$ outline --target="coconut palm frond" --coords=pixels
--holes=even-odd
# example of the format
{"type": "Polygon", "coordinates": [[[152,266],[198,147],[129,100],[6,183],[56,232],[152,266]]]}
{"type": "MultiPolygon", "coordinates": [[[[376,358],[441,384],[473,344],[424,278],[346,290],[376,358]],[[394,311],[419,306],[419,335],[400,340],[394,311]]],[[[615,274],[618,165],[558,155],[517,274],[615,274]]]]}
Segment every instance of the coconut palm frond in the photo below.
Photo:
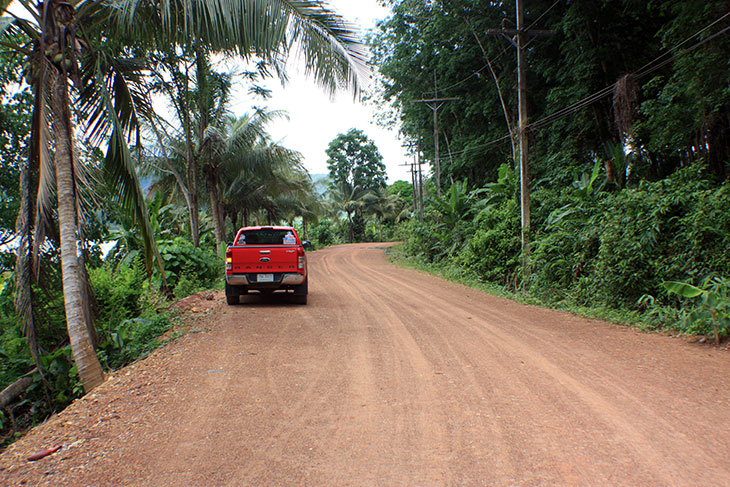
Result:
{"type": "Polygon", "coordinates": [[[367,77],[367,52],[360,41],[356,29],[341,17],[325,7],[318,1],[283,1],[290,9],[292,17],[290,24],[289,36],[298,47],[304,58],[307,73],[313,76],[316,81],[333,93],[338,87],[352,87],[354,95],[358,93],[367,77]]]}
{"type": "Polygon", "coordinates": [[[141,91],[139,82],[142,76],[142,70],[146,67],[142,58],[118,58],[98,52],[93,58],[87,60],[81,73],[84,87],[79,94],[80,105],[79,109],[81,116],[86,122],[86,131],[92,144],[100,145],[110,136],[115,127],[114,123],[108,116],[106,98],[113,97],[116,116],[120,123],[125,140],[130,140],[133,133],[140,126],[140,119],[152,112],[147,96],[141,91]]]}
{"type": "Polygon", "coordinates": [[[111,183],[117,190],[116,197],[117,201],[127,213],[134,216],[134,220],[143,238],[145,249],[145,264],[147,272],[151,273],[153,264],[156,260],[164,282],[165,278],[163,263],[156,245],[145,202],[125,135],[124,118],[117,117],[117,112],[111,101],[111,94],[102,86],[99,90],[106,109],[106,116],[113,126],[108,142],[108,149],[104,161],[104,166],[111,183]]]}
{"type": "MultiPolygon", "coordinates": [[[[25,19],[3,10],[0,14],[4,14],[8,13],[10,15],[0,17],[0,38],[5,37],[11,37],[23,35],[30,39],[39,40],[40,38],[36,25],[25,19]]],[[[37,12],[32,8],[26,11],[38,20],[37,12]]],[[[25,51],[24,49],[16,43],[13,43],[13,50],[25,51]]]]}
{"type": "Polygon", "coordinates": [[[33,240],[33,268],[37,274],[40,268],[40,248],[46,240],[46,232],[55,233],[53,222],[55,194],[55,168],[52,150],[53,142],[51,103],[51,87],[57,80],[56,72],[44,56],[35,48],[32,59],[37,72],[33,75],[31,87],[35,95],[31,124],[30,169],[38,172],[38,180],[36,200],[35,234],[33,240]]]}
{"type": "MultiPolygon", "coordinates": [[[[9,17],[0,17],[0,37],[6,36],[8,32],[13,26],[13,19],[9,17]]],[[[0,13],[4,13],[5,9],[2,4],[0,4],[0,8],[2,8],[2,12],[1,10],[0,13]]],[[[1,3],[7,0],[0,0],[1,3]]]]}
{"type": "Polygon", "coordinates": [[[358,38],[356,30],[341,17],[325,7],[317,0],[159,0],[121,0],[113,4],[113,17],[119,30],[134,39],[154,41],[169,45],[191,45],[202,42],[211,51],[231,54],[236,53],[245,58],[254,55],[276,66],[294,45],[302,55],[306,64],[306,71],[318,82],[332,91],[340,87],[350,87],[357,93],[366,74],[366,50],[358,38]]]}

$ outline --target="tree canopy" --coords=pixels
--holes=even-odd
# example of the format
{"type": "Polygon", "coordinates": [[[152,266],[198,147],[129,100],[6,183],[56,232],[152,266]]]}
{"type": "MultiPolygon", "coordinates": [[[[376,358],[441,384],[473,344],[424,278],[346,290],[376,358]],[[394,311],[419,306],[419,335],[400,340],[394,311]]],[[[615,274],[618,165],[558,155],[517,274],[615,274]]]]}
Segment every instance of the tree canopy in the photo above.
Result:
{"type": "Polygon", "coordinates": [[[352,128],[346,133],[338,135],[328,146],[326,153],[328,157],[327,163],[332,181],[337,186],[345,184],[351,187],[357,187],[366,191],[385,187],[385,167],[382,156],[374,142],[361,130],[352,128]]]}

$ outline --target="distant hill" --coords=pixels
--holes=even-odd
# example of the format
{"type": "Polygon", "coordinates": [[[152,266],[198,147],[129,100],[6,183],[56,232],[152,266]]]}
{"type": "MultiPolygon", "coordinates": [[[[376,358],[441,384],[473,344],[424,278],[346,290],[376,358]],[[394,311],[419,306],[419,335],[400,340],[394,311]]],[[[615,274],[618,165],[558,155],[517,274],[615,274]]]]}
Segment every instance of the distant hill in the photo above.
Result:
{"type": "Polygon", "coordinates": [[[321,196],[325,194],[328,188],[330,183],[330,179],[329,174],[310,174],[315,187],[317,193],[321,196]]]}

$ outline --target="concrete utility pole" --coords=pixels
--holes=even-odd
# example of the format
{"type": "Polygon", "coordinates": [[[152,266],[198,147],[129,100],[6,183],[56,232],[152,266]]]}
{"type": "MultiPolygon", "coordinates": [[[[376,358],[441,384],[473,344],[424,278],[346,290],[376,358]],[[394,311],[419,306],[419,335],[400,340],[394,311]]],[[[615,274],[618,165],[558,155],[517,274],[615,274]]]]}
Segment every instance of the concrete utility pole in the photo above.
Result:
{"type": "MultiPolygon", "coordinates": [[[[433,112],[434,134],[434,145],[435,151],[434,162],[437,187],[437,197],[441,197],[440,174],[441,176],[440,167],[439,140],[438,117],[438,110],[445,102],[459,100],[459,98],[450,97],[448,98],[441,98],[435,97],[431,99],[426,99],[412,100],[411,103],[425,103],[433,112]]],[[[434,71],[434,94],[437,95],[436,74],[434,71]]]]}
{"type": "Polygon", "coordinates": [[[526,35],[546,36],[554,34],[554,31],[540,30],[527,30],[524,26],[524,5],[523,0],[516,0],[516,30],[492,29],[485,31],[490,35],[501,35],[507,38],[517,49],[518,79],[518,100],[519,128],[518,132],[519,142],[520,189],[521,225],[521,243],[523,272],[527,274],[527,263],[530,251],[528,235],[531,223],[529,175],[527,126],[528,122],[527,107],[527,93],[524,52],[526,35]]]}
{"type": "Polygon", "coordinates": [[[527,262],[530,250],[529,241],[527,235],[530,229],[530,198],[528,161],[527,118],[526,79],[524,60],[524,33],[523,29],[524,17],[524,6],[522,0],[516,0],[516,17],[517,39],[518,87],[519,144],[520,162],[521,213],[522,230],[521,235],[522,259],[523,270],[527,270],[527,262]]]}
{"type": "Polygon", "coordinates": [[[420,212],[418,192],[419,188],[419,182],[417,174],[418,160],[418,155],[416,150],[420,147],[416,141],[409,141],[401,146],[409,150],[409,154],[413,154],[413,161],[402,165],[403,166],[410,166],[411,179],[412,183],[412,194],[413,202],[412,200],[414,214],[419,214],[420,212]]]}
{"type": "Polygon", "coordinates": [[[419,220],[423,223],[423,185],[421,153],[420,142],[420,138],[417,142],[416,156],[417,160],[418,174],[418,181],[419,203],[419,220]]]}

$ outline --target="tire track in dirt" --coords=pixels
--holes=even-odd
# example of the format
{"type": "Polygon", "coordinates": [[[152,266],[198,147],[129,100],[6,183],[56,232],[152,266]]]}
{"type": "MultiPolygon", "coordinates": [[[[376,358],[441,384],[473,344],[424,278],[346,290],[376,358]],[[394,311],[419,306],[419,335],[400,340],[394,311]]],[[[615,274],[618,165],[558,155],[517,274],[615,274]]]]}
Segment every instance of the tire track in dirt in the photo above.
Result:
{"type": "MultiPolygon", "coordinates": [[[[356,423],[357,428],[392,436],[385,446],[390,460],[384,464],[389,470],[393,463],[412,465],[419,470],[420,479],[428,483],[448,481],[447,460],[442,461],[440,466],[429,468],[435,473],[427,474],[423,457],[427,456],[434,460],[442,442],[438,432],[434,432],[433,423],[423,407],[413,408],[424,395],[419,389],[413,388],[406,394],[407,400],[399,400],[388,376],[393,375],[412,374],[414,369],[422,371],[424,366],[418,350],[413,348],[407,337],[402,335],[397,324],[383,319],[381,309],[368,306],[370,302],[368,291],[362,287],[357,279],[350,278],[349,264],[339,259],[337,279],[330,283],[322,279],[323,284],[331,289],[337,289],[335,299],[346,304],[349,313],[339,322],[355,324],[360,336],[355,342],[357,346],[353,353],[351,392],[349,396],[353,398],[347,408],[353,410],[362,409],[367,419],[356,423]],[[384,403],[385,407],[378,415],[377,406],[384,403]],[[404,356],[403,350],[409,351],[404,356]]],[[[373,464],[381,463],[383,451],[365,451],[357,452],[358,457],[371,457],[373,464]]],[[[357,435],[357,430],[347,426],[341,432],[339,441],[352,441],[352,437],[357,435]]],[[[321,263],[324,270],[329,270],[328,257],[323,256],[321,263]]],[[[385,470],[379,478],[388,478],[385,470]]],[[[388,482],[398,482],[395,478],[388,482]]]]}
{"type": "MultiPolygon", "coordinates": [[[[450,381],[466,392],[464,403],[473,402],[477,398],[477,409],[488,409],[485,418],[492,418],[491,431],[505,429],[499,425],[504,423],[513,398],[524,394],[522,383],[519,388],[510,386],[503,396],[495,395],[494,384],[504,383],[504,378],[515,374],[498,366],[504,358],[515,359],[503,353],[503,347],[494,345],[489,342],[479,343],[480,349],[475,353],[471,350],[471,357],[464,350],[457,350],[455,344],[462,345],[475,342],[473,333],[459,333],[464,337],[454,336],[461,330],[448,328],[448,332],[442,331],[443,326],[453,320],[454,316],[448,315],[441,316],[432,309],[434,302],[423,298],[418,303],[417,309],[429,311],[423,318],[415,320],[416,325],[410,330],[414,335],[423,337],[422,342],[426,348],[431,344],[431,357],[436,363],[441,362],[438,366],[454,379],[450,381]],[[483,358],[488,349],[487,356],[495,354],[496,359],[489,359],[490,365],[496,365],[492,370],[480,368],[478,357],[483,358]],[[490,376],[485,385],[483,376],[481,381],[477,379],[477,369],[484,376],[485,372],[490,376]],[[432,327],[425,323],[436,323],[432,327]],[[440,339],[437,345],[434,338],[440,339]],[[497,368],[499,373],[492,373],[497,368]],[[494,404],[501,401],[503,405],[494,404]],[[439,360],[446,357],[450,360],[439,360]]],[[[525,457],[519,452],[525,447],[534,446],[534,438],[531,446],[515,443],[515,431],[519,432],[520,424],[513,427],[491,439],[489,446],[491,452],[509,451],[509,458],[504,456],[489,467],[511,465],[511,473],[502,471],[502,475],[515,477],[517,469],[524,467],[525,457]]],[[[561,485],[573,484],[574,476],[568,472],[561,478],[561,485]]],[[[405,298],[413,299],[412,296],[390,296],[380,298],[402,303],[405,298]]],[[[555,463],[560,464],[560,453],[555,463]]],[[[498,389],[505,389],[505,385],[500,385],[498,389]]],[[[472,463],[478,458],[469,458],[472,463]]],[[[389,290],[394,289],[388,285],[389,290]]]]}

